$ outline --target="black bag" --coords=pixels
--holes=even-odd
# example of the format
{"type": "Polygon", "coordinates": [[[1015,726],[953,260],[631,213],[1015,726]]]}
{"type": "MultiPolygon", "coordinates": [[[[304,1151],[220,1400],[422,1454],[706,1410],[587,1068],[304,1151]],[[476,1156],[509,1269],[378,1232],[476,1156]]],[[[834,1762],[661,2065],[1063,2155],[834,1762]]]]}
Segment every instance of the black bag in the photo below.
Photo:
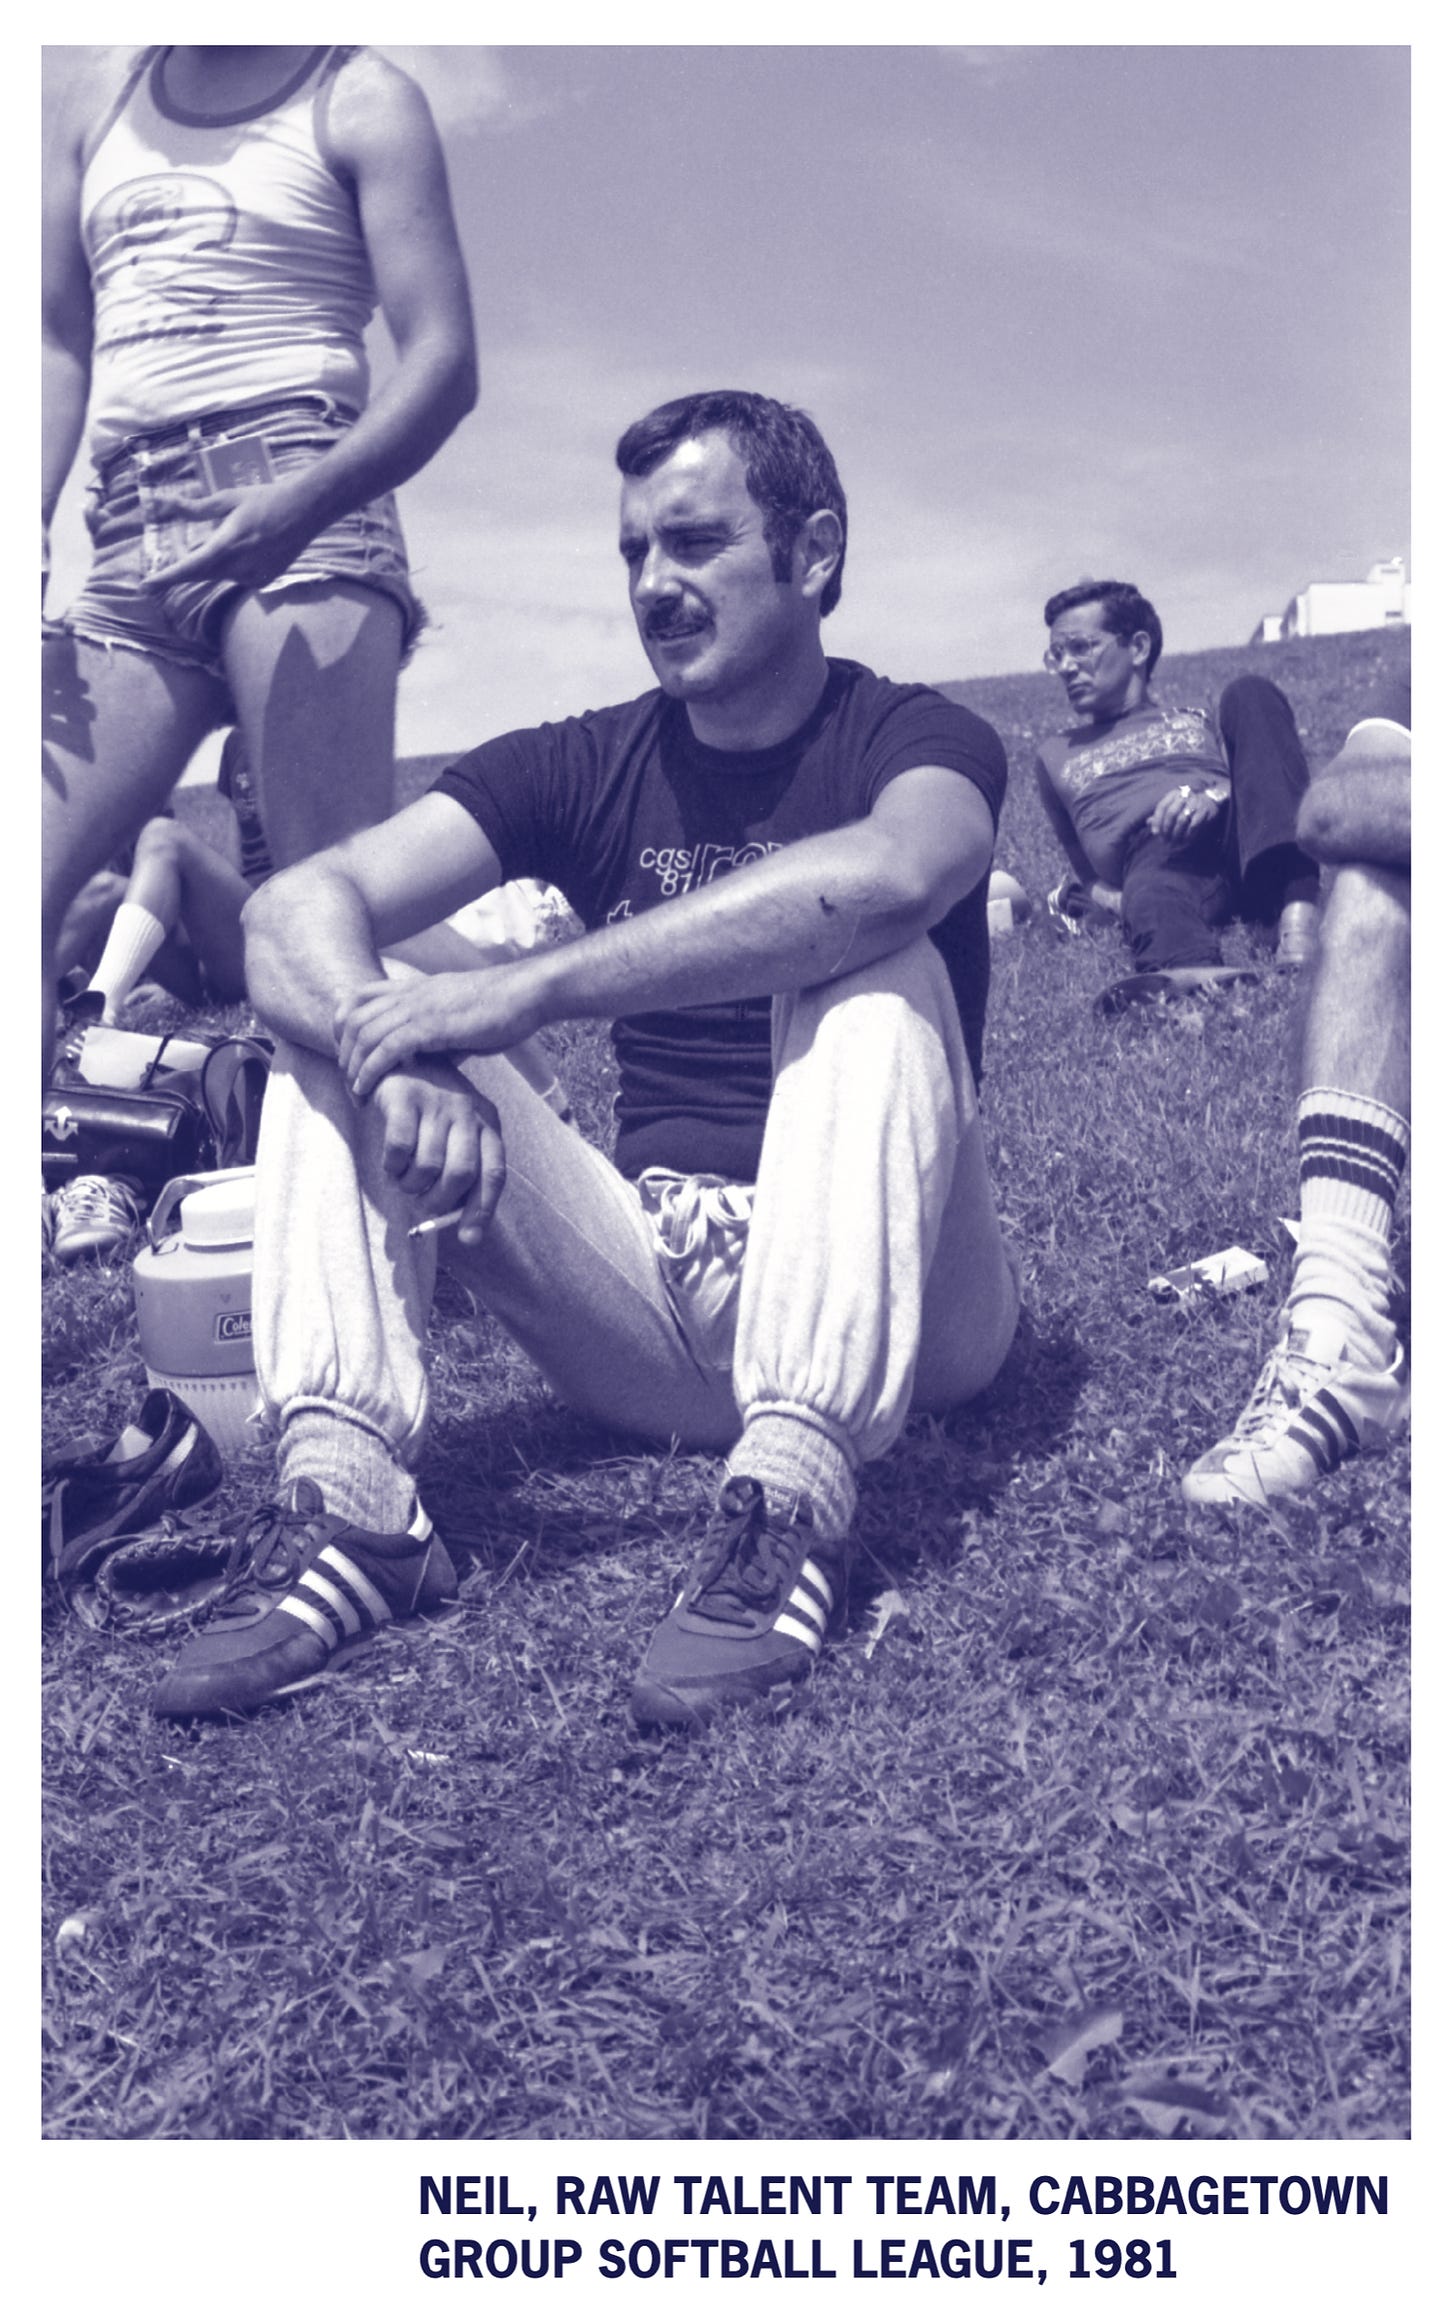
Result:
{"type": "Polygon", "coordinates": [[[204,1064],[169,1072],[166,1063],[167,1038],[162,1038],[139,1088],[123,1092],[80,1082],[49,1086],[42,1101],[42,1176],[49,1191],[85,1175],[127,1177],[150,1199],[174,1176],[251,1163],[256,1153],[258,1127],[271,1050],[267,1040],[239,1037],[212,1039],[204,1064]]]}
{"type": "Polygon", "coordinates": [[[80,1084],[48,1087],[42,1102],[42,1168],[46,1189],[55,1190],[84,1175],[123,1177],[134,1180],[145,1194],[154,1195],[171,1176],[213,1166],[213,1140],[207,1119],[198,1103],[182,1089],[120,1092],[80,1084]]]}

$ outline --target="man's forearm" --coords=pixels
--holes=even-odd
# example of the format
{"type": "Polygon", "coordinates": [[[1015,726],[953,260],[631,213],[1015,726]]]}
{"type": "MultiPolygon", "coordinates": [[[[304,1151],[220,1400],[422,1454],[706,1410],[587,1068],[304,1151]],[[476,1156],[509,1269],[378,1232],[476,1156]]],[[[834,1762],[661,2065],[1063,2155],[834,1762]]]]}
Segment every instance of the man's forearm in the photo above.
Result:
{"type": "Polygon", "coordinates": [[[48,526],[80,444],[89,387],[89,366],[67,347],[54,342],[43,342],[42,379],[42,523],[48,526]]]}
{"type": "Polygon", "coordinates": [[[448,338],[414,347],[346,435],[297,479],[316,532],[407,481],[425,465],[472,407],[476,391],[475,359],[469,341],[448,338]]]}
{"type": "Polygon", "coordinates": [[[659,907],[519,963],[511,974],[530,974],[540,997],[542,1023],[588,1017],[601,1019],[811,987],[897,950],[942,917],[948,902],[901,874],[892,845],[860,826],[805,840],[659,907]]]}
{"type": "Polygon", "coordinates": [[[248,996],[270,1030],[329,1057],[335,1053],[334,1023],[337,1009],[362,985],[380,977],[384,971],[362,899],[348,881],[308,866],[279,874],[253,895],[243,913],[248,996]]]}

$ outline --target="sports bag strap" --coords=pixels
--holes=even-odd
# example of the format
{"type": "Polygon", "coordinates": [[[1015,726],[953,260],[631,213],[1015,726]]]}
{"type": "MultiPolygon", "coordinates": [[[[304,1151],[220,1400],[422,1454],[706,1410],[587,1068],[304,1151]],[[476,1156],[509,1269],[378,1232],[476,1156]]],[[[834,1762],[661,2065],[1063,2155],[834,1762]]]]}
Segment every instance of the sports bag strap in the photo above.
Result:
{"type": "Polygon", "coordinates": [[[262,1105],[273,1053],[271,1041],[241,1035],[218,1042],[200,1068],[199,1096],[214,1139],[220,1166],[231,1168],[250,1164],[256,1156],[262,1105]]]}

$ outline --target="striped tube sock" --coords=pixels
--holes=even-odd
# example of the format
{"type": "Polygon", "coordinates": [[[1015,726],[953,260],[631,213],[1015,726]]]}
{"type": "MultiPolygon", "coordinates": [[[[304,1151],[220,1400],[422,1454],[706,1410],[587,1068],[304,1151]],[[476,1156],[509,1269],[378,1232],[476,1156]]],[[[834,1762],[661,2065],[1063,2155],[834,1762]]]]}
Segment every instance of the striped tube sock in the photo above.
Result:
{"type": "Polygon", "coordinates": [[[117,909],[89,989],[101,992],[105,1003],[103,1020],[110,1023],[166,937],[167,930],[162,921],[146,907],[123,899],[117,909]]]}
{"type": "Polygon", "coordinates": [[[726,1475],[749,1475],[761,1483],[768,1508],[776,1515],[787,1515],[797,1497],[807,1495],[813,1507],[817,1533],[828,1540],[847,1536],[858,1499],[854,1465],[847,1451],[823,1421],[810,1414],[792,1414],[776,1409],[768,1412],[750,1412],[743,1433],[726,1460],[726,1475]]]}
{"type": "Polygon", "coordinates": [[[1393,1208],[1409,1148],[1410,1126],[1404,1118],[1374,1099],[1326,1088],[1305,1090],[1299,1101],[1300,1226],[1298,1251],[1289,1305],[1299,1305],[1298,1327],[1339,1315],[1347,1329],[1353,1314],[1369,1352],[1381,1351],[1387,1360],[1394,1339],[1388,1316],[1393,1208]]]}
{"type": "Polygon", "coordinates": [[[353,1526],[378,1533],[401,1533],[408,1527],[416,1502],[414,1479],[397,1464],[387,1442],[369,1428],[334,1410],[312,1404],[288,1411],[281,1433],[278,1464],[281,1495],[286,1498],[293,1484],[306,1476],[318,1484],[327,1511],[353,1526]]]}

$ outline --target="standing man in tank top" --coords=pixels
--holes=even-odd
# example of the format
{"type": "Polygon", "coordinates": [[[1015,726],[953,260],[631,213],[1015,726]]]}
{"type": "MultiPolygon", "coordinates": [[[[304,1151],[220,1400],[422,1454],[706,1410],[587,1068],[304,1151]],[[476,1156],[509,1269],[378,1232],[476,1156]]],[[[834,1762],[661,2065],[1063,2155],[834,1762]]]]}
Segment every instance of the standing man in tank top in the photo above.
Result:
{"type": "Polygon", "coordinates": [[[43,538],[85,430],[92,466],[86,511],[95,560],[82,592],[45,633],[43,1046],[49,1050],[54,1002],[52,943],[66,908],[84,883],[156,812],[208,730],[237,720],[274,861],[286,865],[381,819],[392,809],[396,675],[421,625],[391,492],[429,459],[475,402],[476,372],[469,296],[437,134],[425,98],[411,79],[367,48],[179,47],[105,53],[75,89],[46,178],[43,336],[43,538]],[[363,341],[377,303],[392,333],[399,361],[371,399],[363,341]]]}

